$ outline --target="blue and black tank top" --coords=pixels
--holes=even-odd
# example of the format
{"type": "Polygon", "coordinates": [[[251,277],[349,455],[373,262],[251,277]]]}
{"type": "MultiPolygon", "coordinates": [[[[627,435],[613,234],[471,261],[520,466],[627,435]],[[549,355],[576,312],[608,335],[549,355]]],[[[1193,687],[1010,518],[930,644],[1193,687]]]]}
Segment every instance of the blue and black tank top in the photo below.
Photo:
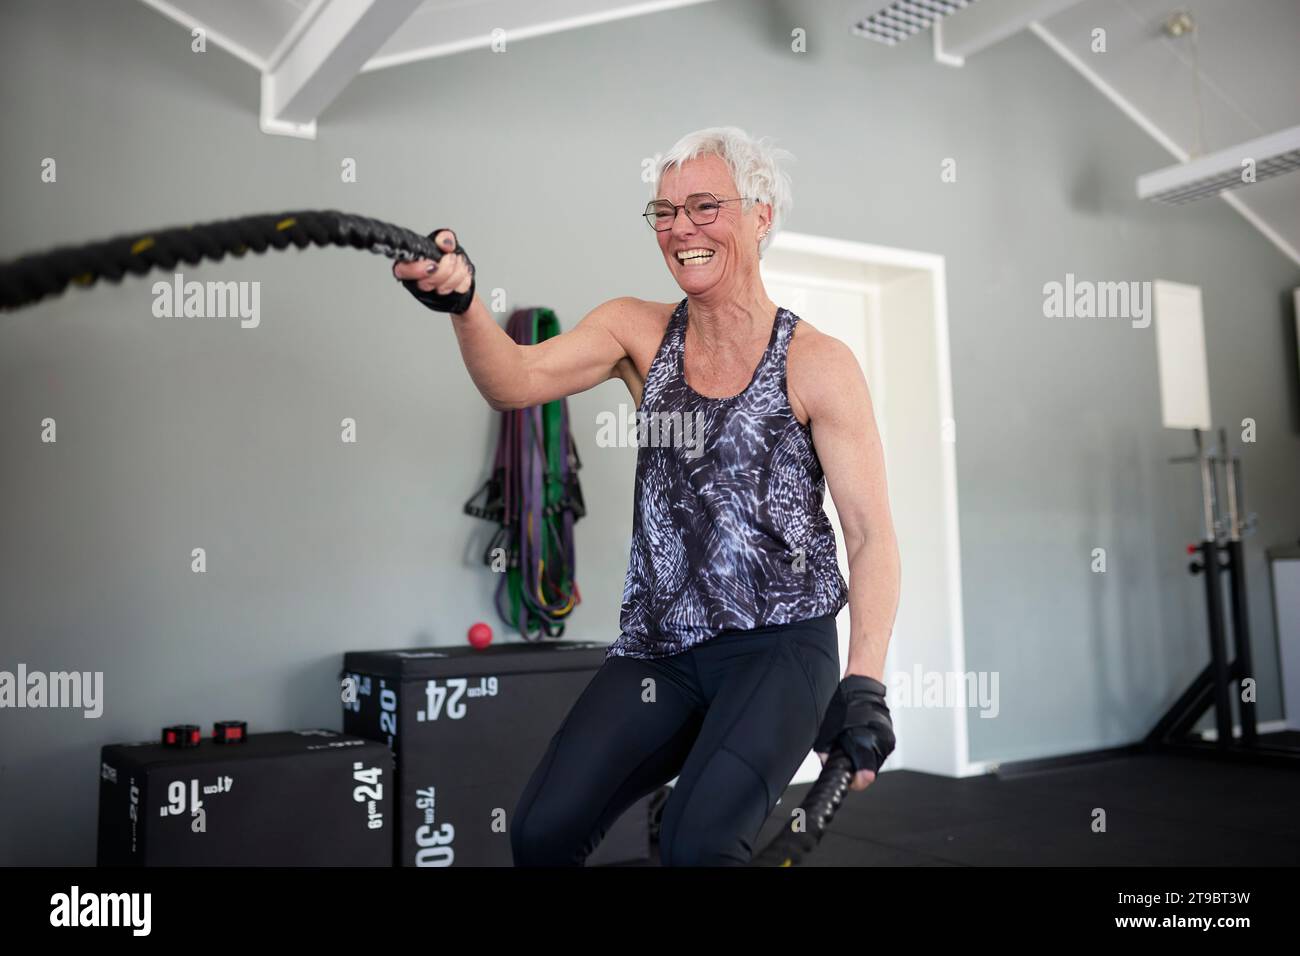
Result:
{"type": "Polygon", "coordinates": [[[748,629],[800,621],[838,612],[848,601],[848,589],[838,566],[835,533],[823,507],[825,480],[809,426],[799,423],[787,398],[786,355],[799,317],[782,307],[777,310],[769,343],[746,390],[723,399],[701,396],[686,384],[683,359],[689,300],[684,298],[674,311],[648,373],[637,418],[638,444],[632,542],[620,618],[621,632],[605,655],[650,658],[678,654],[729,629],[748,629]]]}

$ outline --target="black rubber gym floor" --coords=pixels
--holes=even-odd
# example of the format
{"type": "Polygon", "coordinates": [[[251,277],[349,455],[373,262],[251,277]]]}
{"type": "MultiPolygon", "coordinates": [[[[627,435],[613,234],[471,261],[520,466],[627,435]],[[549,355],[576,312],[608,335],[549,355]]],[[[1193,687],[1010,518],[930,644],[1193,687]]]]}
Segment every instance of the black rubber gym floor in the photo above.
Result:
{"type": "MultiPolygon", "coordinates": [[[[867,791],[850,793],[808,866],[1271,866],[1300,864],[1300,771],[1221,762],[1182,756],[1134,755],[1052,769],[957,779],[906,770],[883,773],[867,791]],[[1094,832],[1094,818],[1104,819],[1104,832],[1094,832]]],[[[805,784],[790,787],[761,833],[762,846],[782,827],[809,787],[805,784]]],[[[652,845],[650,865],[658,865],[657,847],[652,845]]]]}

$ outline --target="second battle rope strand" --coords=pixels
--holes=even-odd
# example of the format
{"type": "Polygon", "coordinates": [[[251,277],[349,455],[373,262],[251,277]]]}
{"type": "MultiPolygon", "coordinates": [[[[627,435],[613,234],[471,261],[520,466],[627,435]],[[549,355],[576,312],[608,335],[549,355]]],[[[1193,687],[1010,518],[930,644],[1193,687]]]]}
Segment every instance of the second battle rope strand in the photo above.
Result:
{"type": "Polygon", "coordinates": [[[428,237],[390,223],[332,210],[252,215],[202,224],[123,235],[109,240],[59,248],[27,256],[0,265],[0,309],[16,309],[63,292],[68,285],[89,286],[101,279],[118,281],[128,274],[143,275],[155,268],[173,269],[179,261],[193,265],[205,259],[214,260],[290,247],[335,246],[363,249],[395,259],[440,259],[443,253],[428,237]]]}

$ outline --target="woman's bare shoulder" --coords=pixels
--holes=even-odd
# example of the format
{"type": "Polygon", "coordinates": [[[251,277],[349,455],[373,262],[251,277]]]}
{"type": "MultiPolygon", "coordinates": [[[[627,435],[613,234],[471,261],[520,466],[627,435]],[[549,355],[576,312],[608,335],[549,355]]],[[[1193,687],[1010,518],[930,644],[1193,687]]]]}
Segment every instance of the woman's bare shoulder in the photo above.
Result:
{"type": "Polygon", "coordinates": [[[611,306],[607,312],[610,330],[622,345],[625,356],[615,367],[615,374],[624,381],[636,405],[640,406],[645,382],[648,376],[650,367],[663,339],[667,325],[676,306],[672,303],[661,303],[630,297],[624,297],[605,304],[611,306]]]}
{"type": "Polygon", "coordinates": [[[788,398],[800,421],[807,422],[809,418],[809,403],[814,396],[824,390],[835,392],[851,385],[862,373],[856,358],[848,345],[841,340],[819,330],[807,320],[800,317],[788,345],[786,366],[788,398]]]}
{"type": "Polygon", "coordinates": [[[842,341],[818,329],[807,319],[800,317],[794,328],[787,351],[787,360],[789,365],[814,366],[840,349],[848,348],[842,341]]]}
{"type": "Polygon", "coordinates": [[[631,353],[649,345],[657,348],[677,303],[662,303],[629,296],[624,296],[606,301],[596,310],[609,328],[631,353]]]}
{"type": "Polygon", "coordinates": [[[599,311],[603,312],[613,321],[629,325],[643,325],[650,321],[665,327],[678,303],[662,303],[629,296],[622,296],[607,301],[599,307],[599,311]]]}

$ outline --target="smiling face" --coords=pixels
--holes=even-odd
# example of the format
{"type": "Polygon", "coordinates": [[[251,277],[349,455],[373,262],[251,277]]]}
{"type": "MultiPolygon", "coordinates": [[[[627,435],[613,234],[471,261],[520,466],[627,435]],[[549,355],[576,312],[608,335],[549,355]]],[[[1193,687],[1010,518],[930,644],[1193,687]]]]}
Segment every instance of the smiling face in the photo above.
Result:
{"type": "MultiPolygon", "coordinates": [[[[739,293],[758,278],[758,239],[770,226],[771,207],[767,204],[753,204],[747,213],[742,202],[728,202],[718,205],[716,221],[703,225],[693,224],[683,209],[678,211],[671,230],[655,233],[664,258],[681,289],[688,294],[715,292],[739,297],[739,293]]],[[[672,167],[662,176],[658,197],[681,205],[693,193],[708,192],[721,200],[736,198],[739,194],[726,163],[720,156],[709,154],[685,162],[680,168],[672,167]]]]}

